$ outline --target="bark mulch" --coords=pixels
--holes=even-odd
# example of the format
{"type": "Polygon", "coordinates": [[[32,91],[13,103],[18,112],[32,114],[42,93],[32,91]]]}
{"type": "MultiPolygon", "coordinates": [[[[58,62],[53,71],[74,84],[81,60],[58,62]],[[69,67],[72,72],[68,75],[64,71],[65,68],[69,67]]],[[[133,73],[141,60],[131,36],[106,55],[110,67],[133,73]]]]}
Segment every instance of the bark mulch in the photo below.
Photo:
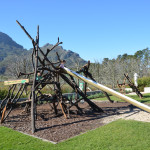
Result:
{"type": "Polygon", "coordinates": [[[22,107],[15,108],[10,114],[9,116],[2,125],[9,127],[15,130],[19,131],[39,137],[48,140],[56,142],[59,142],[75,136],[85,132],[99,127],[104,125],[103,120],[109,116],[112,116],[118,114],[119,116],[119,111],[125,110],[129,110],[129,105],[131,104],[124,102],[113,103],[107,102],[95,102],[96,104],[104,110],[104,112],[102,113],[93,112],[87,103],[79,104],[80,107],[83,108],[84,113],[82,114],[78,114],[76,110],[76,108],[72,108],[69,119],[65,119],[61,112],[62,111],[60,111],[58,116],[55,115],[51,109],[51,107],[47,104],[38,105],[37,108],[37,114],[36,127],[37,131],[33,135],[31,132],[31,120],[30,113],[22,113],[23,109],[22,107]]]}

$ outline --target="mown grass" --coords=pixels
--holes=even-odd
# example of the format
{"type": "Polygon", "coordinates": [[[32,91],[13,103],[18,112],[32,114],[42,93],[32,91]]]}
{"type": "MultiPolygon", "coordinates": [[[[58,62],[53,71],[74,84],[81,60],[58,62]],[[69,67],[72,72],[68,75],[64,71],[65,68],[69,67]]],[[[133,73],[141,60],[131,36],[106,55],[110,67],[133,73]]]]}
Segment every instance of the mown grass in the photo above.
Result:
{"type": "Polygon", "coordinates": [[[47,142],[44,142],[41,140],[28,136],[13,130],[5,127],[0,127],[0,149],[3,150],[23,150],[21,149],[30,150],[63,150],[114,150],[149,150],[150,148],[150,123],[148,123],[140,122],[136,121],[119,120],[114,122],[113,122],[97,129],[86,133],[55,145],[47,142]]]}
{"type": "MultiPolygon", "coordinates": [[[[150,94],[148,93],[149,94],[144,94],[142,99],[141,99],[136,95],[127,95],[127,96],[132,98],[142,103],[150,103],[150,94]]],[[[115,96],[110,96],[110,99],[115,101],[124,102],[124,101],[119,98],[115,96]]],[[[103,101],[108,99],[105,97],[100,97],[102,98],[97,98],[93,100],[102,100],[103,101]]]]}

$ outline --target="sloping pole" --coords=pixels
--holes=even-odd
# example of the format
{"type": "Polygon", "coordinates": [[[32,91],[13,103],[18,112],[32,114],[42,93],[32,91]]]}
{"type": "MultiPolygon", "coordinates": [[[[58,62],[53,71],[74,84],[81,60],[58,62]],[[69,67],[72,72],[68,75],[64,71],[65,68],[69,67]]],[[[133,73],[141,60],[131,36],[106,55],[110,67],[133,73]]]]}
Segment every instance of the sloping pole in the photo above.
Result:
{"type": "Polygon", "coordinates": [[[75,77],[80,79],[101,90],[111,94],[117,97],[130,103],[148,112],[150,112],[150,107],[133,99],[118,92],[114,91],[114,90],[107,87],[94,81],[92,81],[92,80],[85,77],[65,67],[64,68],[65,72],[75,77]]]}
{"type": "Polygon", "coordinates": [[[31,124],[32,132],[33,134],[36,130],[35,124],[36,112],[36,98],[35,94],[36,80],[37,74],[38,60],[38,54],[39,40],[39,26],[37,26],[37,30],[36,43],[36,47],[34,44],[35,48],[35,55],[33,56],[35,56],[34,60],[35,64],[33,65],[35,65],[34,76],[32,88],[32,94],[31,109],[31,124]]]}

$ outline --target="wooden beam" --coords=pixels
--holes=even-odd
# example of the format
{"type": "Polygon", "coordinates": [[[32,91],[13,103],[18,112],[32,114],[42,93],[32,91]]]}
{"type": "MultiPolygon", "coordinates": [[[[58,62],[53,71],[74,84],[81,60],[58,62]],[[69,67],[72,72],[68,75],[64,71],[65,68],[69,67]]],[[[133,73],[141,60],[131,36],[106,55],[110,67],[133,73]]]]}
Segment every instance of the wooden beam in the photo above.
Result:
{"type": "Polygon", "coordinates": [[[3,110],[1,120],[1,122],[2,124],[5,116],[6,109],[6,105],[3,110]]]}
{"type": "Polygon", "coordinates": [[[9,85],[16,84],[20,84],[29,83],[29,79],[21,79],[17,80],[13,80],[9,81],[4,81],[4,85],[9,85]]]}

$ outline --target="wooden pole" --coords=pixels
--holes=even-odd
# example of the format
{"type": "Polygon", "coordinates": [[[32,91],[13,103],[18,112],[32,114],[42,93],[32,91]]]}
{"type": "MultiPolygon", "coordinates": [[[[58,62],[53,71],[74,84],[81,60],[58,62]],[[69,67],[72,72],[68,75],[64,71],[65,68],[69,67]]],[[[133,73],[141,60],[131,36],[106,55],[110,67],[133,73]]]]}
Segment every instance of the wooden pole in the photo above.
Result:
{"type": "MultiPolygon", "coordinates": [[[[91,101],[85,96],[84,92],[81,91],[83,90],[79,90],[81,89],[77,86],[78,85],[74,83],[70,80],[63,74],[60,74],[61,78],[67,82],[75,91],[76,89],[80,96],[81,95],[85,101],[89,104],[92,109],[98,112],[103,112],[103,110],[96,105],[96,104],[91,101]]],[[[69,74],[68,71],[67,73],[69,74]]],[[[72,76],[71,73],[70,75],[72,76]]]]}
{"type": "MultiPolygon", "coordinates": [[[[86,92],[87,87],[87,83],[85,81],[84,84],[84,91],[85,97],[87,94],[87,90],[86,92]]],[[[87,74],[85,74],[85,77],[87,77],[87,74]]]]}
{"type": "Polygon", "coordinates": [[[36,79],[37,74],[38,60],[38,49],[39,45],[38,47],[39,43],[39,25],[37,28],[36,46],[35,53],[35,61],[34,59],[35,63],[35,67],[34,78],[32,88],[32,94],[31,109],[31,123],[32,133],[34,133],[36,129],[35,125],[35,121],[36,109],[36,98],[35,93],[36,79]]]}

